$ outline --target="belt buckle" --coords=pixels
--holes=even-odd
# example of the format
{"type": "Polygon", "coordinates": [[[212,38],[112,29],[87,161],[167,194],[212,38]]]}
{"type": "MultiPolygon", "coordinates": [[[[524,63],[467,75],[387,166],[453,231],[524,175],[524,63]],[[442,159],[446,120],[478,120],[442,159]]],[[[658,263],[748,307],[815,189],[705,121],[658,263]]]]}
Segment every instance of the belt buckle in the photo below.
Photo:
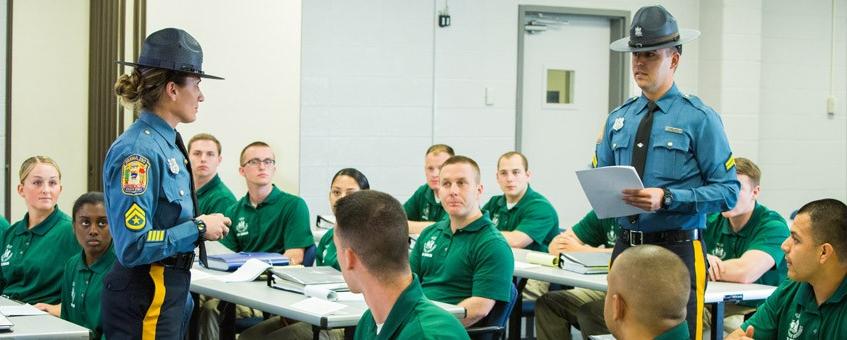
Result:
{"type": "Polygon", "coordinates": [[[643,234],[645,234],[641,231],[630,230],[629,233],[629,240],[630,246],[635,246],[643,244],[644,237],[643,234]],[[638,235],[638,241],[635,241],[635,235],[638,235]]]}

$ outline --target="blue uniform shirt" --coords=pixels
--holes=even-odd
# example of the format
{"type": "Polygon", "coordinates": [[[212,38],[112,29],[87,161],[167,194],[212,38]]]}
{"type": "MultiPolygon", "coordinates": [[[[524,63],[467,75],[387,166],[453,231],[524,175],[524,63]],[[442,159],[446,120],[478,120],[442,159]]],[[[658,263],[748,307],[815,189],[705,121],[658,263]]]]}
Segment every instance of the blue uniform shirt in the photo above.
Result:
{"type": "Polygon", "coordinates": [[[118,261],[128,268],[155,262],[179,253],[192,252],[199,237],[198,229],[193,220],[195,216],[190,185],[191,178],[186,167],[187,160],[176,144],[176,131],[162,119],[150,112],[142,112],[140,117],[113,143],[107,154],[104,164],[103,178],[107,215],[118,261]]]}
{"type": "MultiPolygon", "coordinates": [[[[636,224],[632,224],[628,217],[617,218],[619,225],[625,229],[652,232],[669,230],[705,228],[706,215],[732,209],[736,202],[740,184],[737,180],[734,161],[722,123],[717,113],[694,96],[681,94],[675,84],[657,102],[658,107],[654,115],[642,182],[646,188],[663,188],[670,191],[673,204],[654,213],[641,214],[636,224]]],[[[646,115],[648,99],[644,95],[631,99],[610,113],[596,154],[597,166],[630,165],[636,132],[641,119],[646,115]]]]}

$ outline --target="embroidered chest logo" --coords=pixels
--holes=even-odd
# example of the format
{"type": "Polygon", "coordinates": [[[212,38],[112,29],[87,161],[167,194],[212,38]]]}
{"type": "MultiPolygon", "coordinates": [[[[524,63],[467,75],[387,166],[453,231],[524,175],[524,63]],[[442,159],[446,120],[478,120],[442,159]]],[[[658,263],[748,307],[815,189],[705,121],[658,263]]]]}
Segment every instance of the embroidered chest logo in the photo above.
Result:
{"type": "Polygon", "coordinates": [[[500,214],[497,214],[493,216],[492,221],[493,224],[499,226],[500,219],[500,214]]]}
{"type": "Polygon", "coordinates": [[[425,205],[422,210],[421,218],[425,220],[428,220],[429,213],[430,211],[430,207],[429,205],[425,205]]]}
{"type": "Polygon", "coordinates": [[[135,154],[127,157],[123,162],[121,178],[121,184],[122,192],[127,195],[134,196],[142,195],[146,190],[148,182],[148,177],[149,161],[146,157],[135,154]]]}
{"type": "Polygon", "coordinates": [[[75,299],[75,281],[73,282],[72,283],[71,298],[71,302],[70,304],[71,308],[76,308],[75,299]]]}
{"type": "Polygon", "coordinates": [[[613,248],[616,242],[617,236],[614,229],[611,229],[613,230],[609,230],[606,234],[607,240],[607,245],[613,248]]]}
{"type": "Polygon", "coordinates": [[[790,322],[787,337],[787,339],[792,340],[797,339],[802,333],[804,328],[800,323],[800,313],[795,313],[794,319],[790,322]]]}
{"type": "Polygon", "coordinates": [[[717,243],[714,250],[712,252],[713,255],[718,257],[722,259],[726,256],[726,252],[722,243],[717,243]]]}
{"type": "Polygon", "coordinates": [[[437,236],[432,236],[424,245],[422,256],[427,257],[432,257],[432,253],[435,249],[437,245],[435,240],[437,239],[437,236]]]}
{"type": "Polygon", "coordinates": [[[0,258],[0,266],[7,266],[9,263],[9,261],[13,255],[13,253],[12,244],[8,244],[4,252],[0,258]]]}
{"type": "Polygon", "coordinates": [[[237,224],[235,228],[237,233],[236,236],[242,236],[247,235],[249,234],[248,229],[248,223],[246,222],[244,217],[240,217],[237,224]]]}

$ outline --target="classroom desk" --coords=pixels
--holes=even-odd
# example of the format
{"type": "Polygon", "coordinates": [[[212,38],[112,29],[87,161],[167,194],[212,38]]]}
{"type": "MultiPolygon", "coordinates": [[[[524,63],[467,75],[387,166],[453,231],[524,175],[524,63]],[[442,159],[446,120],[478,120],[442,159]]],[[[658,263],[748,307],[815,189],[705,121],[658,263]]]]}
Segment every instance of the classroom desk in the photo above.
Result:
{"type": "MultiPolygon", "coordinates": [[[[198,280],[192,280],[190,288],[191,292],[200,294],[237,304],[246,306],[273,314],[308,323],[321,329],[346,328],[355,327],[367,307],[364,302],[338,302],[347,305],[346,308],[332,314],[323,316],[306,312],[290,307],[291,305],[306,299],[304,295],[268,287],[265,281],[241,282],[235,282],[227,283],[207,278],[198,280]]],[[[435,302],[439,306],[460,318],[464,318],[466,312],[464,308],[459,306],[435,302]]],[[[208,271],[221,276],[222,272],[208,271]]]]}
{"type": "MultiPolygon", "coordinates": [[[[56,317],[49,315],[37,315],[33,316],[13,316],[8,318],[14,325],[11,332],[0,332],[0,339],[6,338],[15,339],[81,339],[85,340],[89,339],[89,330],[86,328],[56,317]]],[[[19,305],[20,303],[11,300],[4,297],[0,297],[0,305],[4,306],[11,305],[19,305]]]]}
{"type": "MultiPolygon", "coordinates": [[[[725,302],[734,302],[765,299],[772,294],[776,287],[756,284],[744,284],[725,282],[717,282],[709,281],[705,294],[705,303],[710,304],[712,311],[712,326],[711,339],[723,339],[723,323],[725,302]]],[[[527,279],[531,279],[569,286],[606,291],[607,287],[606,275],[589,275],[579,274],[556,268],[541,266],[528,268],[522,265],[526,263],[526,255],[532,251],[521,249],[512,249],[516,263],[514,276],[519,279],[518,288],[522,291],[527,279]]],[[[520,339],[522,294],[519,294],[510,321],[509,339],[520,339]]]]}

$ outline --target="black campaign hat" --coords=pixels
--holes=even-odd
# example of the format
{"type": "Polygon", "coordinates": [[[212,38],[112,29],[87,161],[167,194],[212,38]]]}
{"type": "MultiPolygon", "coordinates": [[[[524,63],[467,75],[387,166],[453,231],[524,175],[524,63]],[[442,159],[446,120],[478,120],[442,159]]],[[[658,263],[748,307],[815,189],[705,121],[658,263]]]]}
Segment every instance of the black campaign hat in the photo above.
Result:
{"type": "Polygon", "coordinates": [[[657,5],[655,6],[648,6],[640,8],[635,14],[630,29],[630,36],[615,41],[610,44],[610,49],[614,51],[623,52],[635,52],[648,51],[680,45],[699,38],[700,31],[689,29],[679,29],[675,18],[662,6],[657,5]]]}
{"type": "Polygon", "coordinates": [[[137,62],[115,61],[119,64],[131,66],[138,66],[171,70],[183,72],[203,78],[220,79],[224,78],[207,74],[202,71],[202,64],[203,54],[200,44],[189,34],[183,30],[175,28],[165,28],[149,35],[144,42],[137,62]]]}

